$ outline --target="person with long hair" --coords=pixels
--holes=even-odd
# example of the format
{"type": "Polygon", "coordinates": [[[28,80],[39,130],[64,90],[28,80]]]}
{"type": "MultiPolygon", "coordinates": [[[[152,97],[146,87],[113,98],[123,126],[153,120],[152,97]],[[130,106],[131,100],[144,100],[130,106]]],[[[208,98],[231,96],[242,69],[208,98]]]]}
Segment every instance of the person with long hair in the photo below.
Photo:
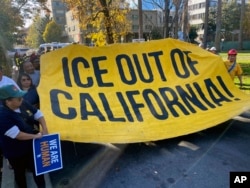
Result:
{"type": "Polygon", "coordinates": [[[39,108],[39,96],[36,87],[33,83],[31,78],[29,74],[25,73],[22,73],[18,76],[17,83],[21,90],[27,91],[27,93],[22,97],[29,103],[37,108],[39,108]]]}

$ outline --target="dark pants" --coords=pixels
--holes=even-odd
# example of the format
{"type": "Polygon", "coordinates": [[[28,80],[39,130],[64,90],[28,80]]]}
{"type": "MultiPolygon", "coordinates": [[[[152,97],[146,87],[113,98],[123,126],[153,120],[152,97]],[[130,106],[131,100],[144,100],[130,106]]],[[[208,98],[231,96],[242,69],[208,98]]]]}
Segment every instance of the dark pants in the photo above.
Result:
{"type": "Polygon", "coordinates": [[[15,181],[19,188],[27,188],[26,175],[26,170],[28,169],[32,171],[34,180],[38,188],[45,188],[45,182],[44,175],[42,175],[36,176],[35,171],[33,155],[34,154],[30,153],[23,156],[14,158],[8,158],[9,162],[12,167],[14,171],[15,181]]]}

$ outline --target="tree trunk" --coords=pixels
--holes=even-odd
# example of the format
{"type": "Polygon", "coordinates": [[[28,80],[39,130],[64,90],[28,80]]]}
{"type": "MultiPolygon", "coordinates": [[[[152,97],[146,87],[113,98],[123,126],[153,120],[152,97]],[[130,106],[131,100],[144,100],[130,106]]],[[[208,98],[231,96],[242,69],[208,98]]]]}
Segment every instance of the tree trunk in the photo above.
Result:
{"type": "Polygon", "coordinates": [[[216,25],[216,29],[215,42],[215,46],[217,50],[217,51],[221,51],[220,47],[221,37],[221,18],[222,4],[222,0],[218,0],[217,3],[217,10],[216,25]]]}
{"type": "Polygon", "coordinates": [[[170,0],[165,0],[165,18],[164,29],[165,27],[164,34],[164,38],[168,38],[169,36],[169,16],[170,12],[169,8],[170,0]]]}
{"type": "Polygon", "coordinates": [[[108,44],[113,44],[114,42],[113,33],[111,25],[110,16],[108,6],[106,0],[99,0],[99,1],[102,6],[105,19],[104,18],[105,24],[107,35],[107,39],[106,39],[108,44]]]}
{"type": "Polygon", "coordinates": [[[240,24],[239,39],[239,50],[242,50],[243,48],[243,23],[245,11],[245,0],[241,0],[241,9],[240,20],[240,24]]]}
{"type": "Polygon", "coordinates": [[[138,4],[139,18],[139,29],[138,34],[139,32],[139,38],[138,36],[139,39],[143,38],[143,24],[142,9],[142,0],[138,0],[138,4]]]}
{"type": "Polygon", "coordinates": [[[179,22],[179,13],[181,2],[181,0],[173,0],[173,4],[175,5],[175,9],[174,24],[174,31],[173,35],[174,33],[173,37],[176,39],[178,39],[179,22]]]}
{"type": "Polygon", "coordinates": [[[188,36],[187,38],[188,34],[188,0],[183,0],[184,2],[183,1],[184,6],[183,10],[182,19],[183,23],[182,24],[183,40],[186,41],[188,40],[188,36]]]}
{"type": "Polygon", "coordinates": [[[209,8],[209,0],[206,0],[205,5],[205,16],[204,27],[203,42],[203,48],[206,49],[207,47],[207,41],[208,27],[208,22],[209,8]]]}
{"type": "Polygon", "coordinates": [[[174,24],[174,38],[177,39],[178,39],[178,35],[179,25],[179,7],[177,4],[176,8],[174,24]]]}

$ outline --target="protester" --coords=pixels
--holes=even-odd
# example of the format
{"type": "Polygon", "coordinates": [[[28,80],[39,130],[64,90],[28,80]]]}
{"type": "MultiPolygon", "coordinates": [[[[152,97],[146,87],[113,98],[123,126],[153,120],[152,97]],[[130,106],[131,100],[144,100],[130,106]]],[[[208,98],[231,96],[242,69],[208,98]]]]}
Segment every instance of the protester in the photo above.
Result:
{"type": "Polygon", "coordinates": [[[20,67],[22,62],[20,55],[19,56],[18,52],[15,52],[14,57],[14,62],[17,67],[20,67]]]}
{"type": "Polygon", "coordinates": [[[200,40],[199,47],[204,48],[203,38],[200,38],[200,40]]]}
{"type": "Polygon", "coordinates": [[[37,57],[36,58],[31,61],[31,62],[33,65],[35,69],[36,70],[40,71],[40,59],[41,58],[37,57]]]}
{"type": "Polygon", "coordinates": [[[242,76],[243,72],[241,66],[236,62],[237,52],[235,49],[230,49],[228,52],[228,60],[224,62],[230,76],[231,76],[232,80],[234,80],[235,76],[237,76],[239,80],[240,84],[240,87],[242,87],[242,76]]]}
{"type": "MultiPolygon", "coordinates": [[[[3,70],[1,66],[0,67],[0,87],[1,87],[5,85],[9,85],[13,84],[14,85],[19,89],[19,88],[15,81],[12,79],[8,77],[3,75],[3,70]]],[[[2,152],[0,149],[0,156],[2,156],[2,152]]],[[[1,99],[0,101],[0,107],[2,104],[1,99]]],[[[1,167],[2,169],[2,164],[0,165],[1,167]]],[[[1,143],[1,139],[0,141],[1,143]]]]}
{"type": "Polygon", "coordinates": [[[37,56],[35,51],[33,51],[30,56],[30,62],[32,62],[39,56],[37,56]]]}
{"type": "Polygon", "coordinates": [[[18,56],[14,58],[15,64],[18,68],[19,72],[24,72],[23,67],[24,62],[28,60],[29,58],[30,57],[26,56],[26,54],[21,55],[23,56],[17,55],[18,56]]]}
{"type": "Polygon", "coordinates": [[[40,71],[36,70],[35,69],[33,65],[30,61],[27,61],[23,63],[23,67],[24,73],[30,74],[28,75],[31,77],[33,84],[37,87],[39,83],[40,79],[40,71]]]}
{"type": "Polygon", "coordinates": [[[212,47],[208,50],[212,53],[217,54],[217,50],[216,47],[212,47]]]}
{"type": "Polygon", "coordinates": [[[19,87],[14,80],[8,77],[3,75],[3,70],[1,66],[0,67],[0,87],[5,85],[12,84],[16,86],[18,89],[19,87]]]}
{"type": "Polygon", "coordinates": [[[43,134],[48,134],[46,122],[40,110],[38,110],[32,106],[28,103],[24,101],[22,97],[26,94],[26,92],[18,89],[15,85],[7,85],[0,87],[0,101],[1,99],[3,104],[0,108],[0,141],[4,157],[7,158],[14,171],[14,175],[16,184],[21,188],[27,188],[26,175],[26,170],[28,169],[32,171],[35,182],[38,188],[45,188],[45,180],[43,175],[36,176],[34,164],[33,153],[32,140],[41,138],[43,134]],[[28,123],[33,121],[37,120],[40,124],[42,128],[42,132],[34,131],[33,127],[28,123]],[[29,115],[24,118],[22,112],[21,108],[29,109],[25,112],[29,115]]]}
{"type": "Polygon", "coordinates": [[[20,73],[17,80],[17,83],[21,90],[27,91],[27,92],[23,97],[24,99],[37,108],[39,108],[39,96],[35,84],[34,86],[31,78],[28,74],[24,73],[20,73]]]}

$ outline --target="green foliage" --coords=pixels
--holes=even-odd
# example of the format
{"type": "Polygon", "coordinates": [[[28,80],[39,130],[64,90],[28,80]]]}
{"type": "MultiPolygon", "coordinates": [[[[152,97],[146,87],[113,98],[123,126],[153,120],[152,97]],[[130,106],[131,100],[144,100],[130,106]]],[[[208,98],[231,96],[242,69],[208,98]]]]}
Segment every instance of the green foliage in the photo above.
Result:
{"type": "Polygon", "coordinates": [[[26,43],[27,43],[29,47],[33,48],[37,48],[40,45],[39,34],[36,29],[36,28],[35,24],[32,24],[29,28],[28,33],[26,39],[26,43]]]}
{"type": "Polygon", "coordinates": [[[22,17],[20,17],[18,9],[17,9],[11,5],[11,0],[1,0],[0,13],[0,34],[2,37],[1,46],[8,49],[12,48],[13,43],[16,41],[15,35],[16,36],[18,35],[19,29],[23,24],[23,22],[22,17]]]}
{"type": "Polygon", "coordinates": [[[236,3],[236,1],[227,2],[226,0],[223,1],[222,12],[222,23],[221,28],[226,30],[224,34],[226,39],[228,40],[232,40],[233,37],[232,32],[239,29],[240,11],[240,5],[236,3]]]}
{"type": "Polygon", "coordinates": [[[74,18],[75,19],[79,20],[80,26],[82,30],[87,30],[88,34],[87,37],[91,39],[98,40],[95,36],[100,36],[100,43],[104,44],[103,39],[107,40],[107,43],[110,44],[118,41],[121,36],[125,36],[127,34],[131,31],[131,25],[126,16],[129,10],[129,5],[126,1],[112,0],[84,0],[86,1],[78,0],[65,0],[68,6],[73,10],[74,18]]]}
{"type": "Polygon", "coordinates": [[[30,26],[26,40],[27,44],[32,47],[35,48],[37,48],[40,44],[45,43],[44,39],[43,38],[43,34],[47,25],[51,20],[52,19],[48,16],[46,16],[42,18],[38,15],[34,18],[33,22],[34,23],[30,26]]]}
{"type": "Polygon", "coordinates": [[[43,38],[43,34],[47,25],[51,20],[52,19],[48,16],[46,16],[42,18],[38,18],[36,22],[36,28],[39,35],[37,36],[39,37],[38,40],[40,44],[45,42],[43,38]]]}
{"type": "Polygon", "coordinates": [[[189,32],[189,38],[191,43],[195,43],[195,40],[198,36],[197,32],[197,28],[193,26],[191,26],[189,32]]]}
{"type": "Polygon", "coordinates": [[[207,35],[207,42],[210,42],[215,40],[216,26],[217,9],[217,7],[211,7],[209,10],[208,26],[207,35]]]}
{"type": "Polygon", "coordinates": [[[151,32],[151,39],[153,40],[158,39],[162,39],[163,38],[162,33],[161,33],[159,28],[155,27],[154,27],[151,32]]]}
{"type": "Polygon", "coordinates": [[[45,30],[43,34],[43,38],[46,43],[55,42],[60,42],[62,34],[62,30],[60,26],[61,25],[56,24],[56,22],[54,21],[50,21],[52,22],[49,22],[46,26],[45,30]]]}
{"type": "Polygon", "coordinates": [[[245,14],[243,24],[243,30],[244,36],[247,40],[248,39],[250,38],[250,20],[249,22],[250,18],[250,4],[246,4],[245,9],[245,14]]]}
{"type": "MultiPolygon", "coordinates": [[[[240,21],[239,23],[241,10],[241,5],[239,4],[235,1],[231,1],[223,0],[222,6],[221,25],[221,29],[225,30],[225,32],[223,32],[223,37],[228,41],[234,40],[235,37],[236,39],[238,35],[235,31],[239,30],[240,26],[240,21]]],[[[213,41],[215,40],[216,24],[217,10],[217,6],[213,7],[210,7],[209,9],[208,30],[208,34],[207,38],[208,42],[213,41]]],[[[250,15],[250,4],[246,4],[245,7],[245,14],[243,22],[243,30],[244,36],[242,36],[246,39],[250,38],[250,21],[249,23],[250,15]]]]}

